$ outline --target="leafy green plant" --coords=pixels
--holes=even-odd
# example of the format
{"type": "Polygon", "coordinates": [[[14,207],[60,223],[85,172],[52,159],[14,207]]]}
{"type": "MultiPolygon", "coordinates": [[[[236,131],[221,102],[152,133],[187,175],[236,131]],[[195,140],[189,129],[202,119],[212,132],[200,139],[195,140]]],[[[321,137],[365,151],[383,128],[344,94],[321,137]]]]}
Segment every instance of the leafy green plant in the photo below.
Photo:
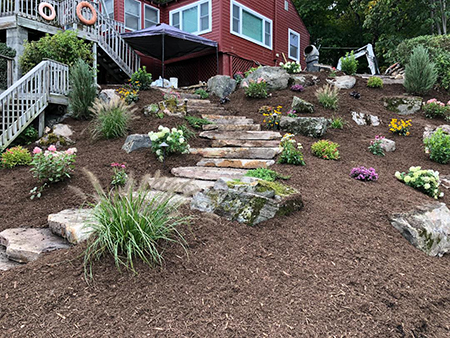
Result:
{"type": "Polygon", "coordinates": [[[318,89],[316,92],[316,96],[319,102],[324,108],[329,109],[336,110],[338,109],[339,99],[339,88],[328,84],[323,87],[318,89]]]}
{"type": "Polygon", "coordinates": [[[17,137],[13,143],[19,145],[28,145],[35,141],[39,138],[38,131],[31,125],[30,125],[17,137]]]}
{"type": "Polygon", "coordinates": [[[444,118],[450,116],[450,101],[446,103],[448,104],[447,105],[442,102],[438,101],[437,99],[433,98],[424,103],[422,107],[426,117],[431,119],[434,118],[444,118]]]}
{"type": "Polygon", "coordinates": [[[244,78],[246,78],[255,71],[262,66],[258,66],[260,67],[253,67],[244,72],[244,78]]]}
{"type": "MultiPolygon", "coordinates": [[[[0,58],[0,89],[7,89],[7,60],[3,58],[0,58]]],[[[7,46],[6,43],[0,42],[0,55],[6,56],[12,58],[16,56],[16,51],[13,49],[7,46]]]]}
{"type": "Polygon", "coordinates": [[[206,125],[212,124],[212,122],[206,119],[201,118],[194,116],[186,116],[185,119],[189,124],[192,128],[197,129],[202,129],[203,126],[206,125]]]}
{"type": "Polygon", "coordinates": [[[113,174],[112,179],[110,184],[114,187],[121,187],[125,186],[128,176],[126,173],[126,165],[127,164],[123,163],[113,162],[115,163],[111,163],[112,171],[113,169],[113,174]]]}
{"type": "Polygon", "coordinates": [[[302,151],[303,148],[301,144],[296,142],[293,134],[286,133],[283,137],[281,141],[280,146],[282,147],[282,151],[276,163],[282,164],[305,165],[305,163],[302,151]]]}
{"type": "Polygon", "coordinates": [[[12,168],[18,166],[25,166],[31,164],[32,158],[30,152],[26,149],[20,146],[16,146],[8,149],[1,154],[1,163],[3,167],[8,168],[12,168]]]}
{"type": "Polygon", "coordinates": [[[170,129],[166,127],[160,126],[158,128],[159,132],[150,132],[149,135],[150,139],[152,142],[151,146],[151,150],[155,153],[159,161],[163,162],[166,156],[172,154],[182,154],[189,153],[189,146],[184,135],[183,131],[174,128],[170,129]],[[168,144],[165,148],[160,145],[164,143],[168,144]]]}
{"type": "Polygon", "coordinates": [[[383,80],[379,77],[373,76],[369,78],[367,82],[367,87],[374,88],[383,88],[383,80]]]}
{"type": "Polygon", "coordinates": [[[90,110],[92,112],[93,118],[91,125],[91,132],[94,139],[104,138],[109,139],[121,137],[126,135],[131,114],[136,110],[134,109],[130,110],[130,108],[123,100],[115,98],[107,102],[99,99],[95,99],[93,106],[90,110]]]}
{"type": "Polygon", "coordinates": [[[146,66],[142,66],[144,67],[138,69],[135,73],[132,74],[130,81],[130,85],[136,90],[146,90],[150,89],[152,81],[152,75],[151,73],[147,73],[146,68],[146,66]]]}
{"type": "Polygon", "coordinates": [[[384,150],[383,149],[381,145],[383,141],[384,137],[380,135],[376,135],[374,140],[371,141],[369,146],[368,148],[371,153],[378,156],[385,156],[384,150]]]}
{"type": "Polygon", "coordinates": [[[346,53],[345,57],[341,57],[341,69],[344,73],[348,75],[352,75],[356,74],[357,69],[358,65],[358,61],[355,58],[353,50],[351,53],[346,53]]]}
{"type": "Polygon", "coordinates": [[[185,136],[186,140],[193,139],[191,138],[196,138],[196,133],[189,128],[186,124],[180,124],[182,125],[177,125],[176,128],[177,129],[182,131],[184,136],[185,136]]]}
{"type": "Polygon", "coordinates": [[[258,178],[263,180],[272,182],[276,180],[277,179],[281,179],[285,180],[290,178],[290,176],[286,176],[282,175],[277,172],[276,171],[265,168],[256,168],[258,169],[254,169],[248,170],[245,176],[258,178]]]}
{"type": "Polygon", "coordinates": [[[201,99],[207,99],[209,98],[209,94],[206,90],[202,89],[197,89],[195,92],[195,94],[199,95],[201,99]]]}
{"type": "Polygon", "coordinates": [[[405,68],[405,75],[404,86],[407,91],[412,94],[423,95],[430,91],[436,82],[438,77],[435,64],[431,62],[427,49],[422,46],[418,46],[414,48],[408,63],[405,68]]]}
{"type": "Polygon", "coordinates": [[[439,187],[440,183],[439,172],[431,170],[422,170],[420,166],[415,167],[410,167],[407,173],[403,172],[401,173],[397,171],[395,174],[395,177],[406,184],[436,199],[443,197],[444,193],[439,193],[439,187]]]}
{"type": "Polygon", "coordinates": [[[267,84],[265,80],[261,78],[260,77],[257,81],[249,80],[250,81],[244,83],[243,85],[245,94],[246,97],[253,98],[266,98],[268,97],[267,84]]]}
{"type": "Polygon", "coordinates": [[[311,146],[311,147],[313,155],[314,155],[320,158],[328,160],[337,160],[340,158],[338,149],[336,149],[340,146],[336,143],[332,142],[328,140],[320,140],[316,142],[311,146]]]}
{"type": "Polygon", "coordinates": [[[90,110],[97,95],[93,71],[89,65],[83,60],[79,59],[70,69],[70,84],[71,88],[69,94],[69,109],[73,117],[79,119],[87,119],[91,117],[91,112],[90,110]]]}
{"type": "Polygon", "coordinates": [[[442,164],[446,164],[450,162],[450,135],[444,132],[442,128],[438,128],[432,135],[424,140],[425,152],[430,154],[430,158],[431,160],[442,164]]]}
{"type": "Polygon", "coordinates": [[[56,151],[56,147],[52,145],[44,152],[40,147],[35,147],[33,151],[34,156],[31,163],[32,167],[31,171],[36,178],[40,181],[44,181],[50,183],[55,183],[71,177],[74,168],[74,164],[76,157],[76,148],[70,148],[64,152],[60,151],[56,151]]]}
{"type": "Polygon", "coordinates": [[[343,129],[345,125],[349,124],[348,123],[344,118],[340,117],[334,117],[333,115],[330,127],[333,129],[343,129]]]}

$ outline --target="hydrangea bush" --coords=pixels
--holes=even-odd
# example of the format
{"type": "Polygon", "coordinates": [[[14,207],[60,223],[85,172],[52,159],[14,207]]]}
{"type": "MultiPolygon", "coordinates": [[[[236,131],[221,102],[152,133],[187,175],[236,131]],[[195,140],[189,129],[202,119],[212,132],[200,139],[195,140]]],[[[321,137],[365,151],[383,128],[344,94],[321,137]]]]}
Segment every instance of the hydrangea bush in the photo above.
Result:
{"type": "Polygon", "coordinates": [[[296,62],[285,62],[287,63],[280,62],[280,67],[282,67],[284,69],[290,74],[300,73],[302,69],[300,64],[296,62]]]}
{"type": "Polygon", "coordinates": [[[176,153],[181,154],[189,153],[190,148],[186,140],[182,130],[175,128],[170,129],[166,127],[160,126],[158,128],[159,132],[150,132],[149,135],[151,142],[152,142],[151,149],[156,155],[159,161],[163,162],[165,156],[176,153]],[[165,148],[160,145],[164,143],[168,144],[165,148]]]}
{"type": "Polygon", "coordinates": [[[39,181],[43,181],[46,183],[55,183],[71,177],[74,169],[74,164],[76,157],[76,148],[70,148],[65,151],[57,151],[55,145],[50,145],[47,150],[43,151],[40,147],[35,147],[33,151],[34,156],[31,163],[32,167],[31,171],[34,177],[38,178],[39,181]]]}
{"type": "Polygon", "coordinates": [[[415,167],[410,167],[408,173],[396,171],[395,177],[406,184],[436,199],[443,197],[444,193],[439,191],[440,180],[438,171],[430,170],[424,170],[419,166],[415,167]]]}
{"type": "Polygon", "coordinates": [[[374,168],[370,167],[371,168],[366,168],[363,166],[359,166],[361,167],[356,167],[352,169],[350,173],[350,177],[356,179],[356,180],[367,181],[377,181],[379,176],[376,172],[374,168]]]}

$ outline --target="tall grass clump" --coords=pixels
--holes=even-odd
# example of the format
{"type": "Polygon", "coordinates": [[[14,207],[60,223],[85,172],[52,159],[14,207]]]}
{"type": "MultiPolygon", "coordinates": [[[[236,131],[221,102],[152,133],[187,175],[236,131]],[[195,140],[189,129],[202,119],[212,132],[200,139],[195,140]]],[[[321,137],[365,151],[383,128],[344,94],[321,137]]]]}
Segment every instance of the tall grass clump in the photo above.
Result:
{"type": "Polygon", "coordinates": [[[104,138],[109,139],[121,137],[126,135],[127,129],[131,114],[136,109],[130,110],[130,106],[120,99],[116,98],[111,100],[107,103],[99,99],[95,99],[94,103],[90,110],[93,116],[92,127],[91,131],[94,139],[104,138]]]}
{"type": "Polygon", "coordinates": [[[427,49],[420,45],[414,48],[408,63],[405,67],[405,75],[404,86],[407,91],[412,94],[421,95],[425,94],[430,91],[436,82],[438,77],[437,71],[434,63],[432,63],[427,49]]]}
{"type": "Polygon", "coordinates": [[[69,95],[69,110],[74,118],[81,119],[87,119],[91,117],[91,112],[90,110],[97,95],[96,90],[96,86],[94,78],[94,73],[90,66],[83,60],[79,59],[70,69],[70,78],[69,80],[71,88],[69,95]]]}
{"type": "Polygon", "coordinates": [[[339,88],[328,84],[323,87],[318,89],[316,92],[316,96],[319,102],[323,107],[329,109],[336,110],[338,109],[339,97],[339,88]]]}
{"type": "Polygon", "coordinates": [[[164,254],[163,243],[168,242],[178,243],[184,248],[186,241],[178,230],[181,226],[189,224],[190,218],[185,216],[181,216],[177,211],[181,205],[173,198],[173,194],[151,196],[143,183],[138,190],[134,191],[134,182],[132,178],[128,180],[125,188],[108,192],[104,192],[95,176],[86,170],[87,173],[97,192],[97,203],[94,207],[91,220],[86,224],[92,228],[91,233],[84,256],[85,277],[93,277],[93,264],[105,256],[111,255],[119,271],[123,268],[128,269],[136,273],[134,266],[136,261],[140,260],[151,266],[162,264],[164,254]]]}

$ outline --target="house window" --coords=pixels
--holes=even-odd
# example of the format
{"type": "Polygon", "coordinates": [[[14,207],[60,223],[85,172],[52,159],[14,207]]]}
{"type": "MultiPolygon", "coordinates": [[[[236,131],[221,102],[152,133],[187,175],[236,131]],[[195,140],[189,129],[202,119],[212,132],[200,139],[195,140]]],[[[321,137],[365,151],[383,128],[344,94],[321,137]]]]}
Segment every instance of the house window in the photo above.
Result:
{"type": "Polygon", "coordinates": [[[289,30],[289,58],[293,59],[298,62],[299,60],[300,62],[300,34],[290,29],[289,30]]]}
{"type": "Polygon", "coordinates": [[[290,1],[286,0],[284,2],[284,8],[287,12],[289,9],[289,2],[290,1]]]}
{"type": "Polygon", "coordinates": [[[159,23],[159,10],[146,4],[144,6],[144,28],[147,28],[155,25],[159,23]]]}
{"type": "Polygon", "coordinates": [[[252,10],[232,0],[231,5],[231,33],[270,49],[272,48],[272,20],[271,20],[252,10]]]}
{"type": "Polygon", "coordinates": [[[124,2],[125,14],[125,27],[130,30],[139,30],[141,27],[141,4],[139,1],[133,0],[125,0],[124,2]]]}
{"type": "Polygon", "coordinates": [[[104,0],[103,3],[103,11],[106,15],[108,17],[112,19],[114,19],[114,0],[104,0]]]}
{"type": "Polygon", "coordinates": [[[170,24],[173,26],[189,33],[198,34],[203,34],[211,31],[212,23],[211,0],[202,0],[186,6],[170,11],[170,24]]]}

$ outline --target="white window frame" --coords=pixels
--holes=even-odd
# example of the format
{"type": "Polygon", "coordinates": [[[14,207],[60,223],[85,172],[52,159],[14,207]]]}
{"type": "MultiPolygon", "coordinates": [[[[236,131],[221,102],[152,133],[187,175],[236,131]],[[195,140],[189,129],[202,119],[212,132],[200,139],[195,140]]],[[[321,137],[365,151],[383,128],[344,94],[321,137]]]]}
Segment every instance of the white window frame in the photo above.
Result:
{"type": "Polygon", "coordinates": [[[297,32],[289,28],[288,31],[288,54],[289,58],[294,60],[298,62],[300,62],[300,44],[301,46],[300,34],[297,32]],[[291,44],[291,34],[296,35],[298,38],[298,49],[297,56],[293,56],[292,57],[290,48],[291,44]]]}
{"type": "Polygon", "coordinates": [[[144,20],[143,27],[141,28],[145,28],[145,20],[146,22],[145,14],[146,12],[145,13],[145,8],[148,7],[154,10],[156,10],[157,14],[157,23],[155,24],[159,24],[160,22],[160,10],[157,8],[144,3],[144,13],[143,22],[144,20]]]}
{"type": "Polygon", "coordinates": [[[271,50],[273,49],[273,21],[257,12],[233,0],[232,0],[230,7],[230,33],[237,36],[247,40],[271,50]],[[262,27],[263,31],[262,33],[263,37],[263,43],[257,40],[242,34],[242,24],[243,26],[242,14],[243,10],[259,18],[263,21],[262,27]],[[240,12],[239,29],[239,33],[233,31],[233,7],[234,5],[240,8],[240,12]],[[265,39],[265,27],[266,23],[270,23],[270,47],[264,43],[265,39]]]}
{"type": "Polygon", "coordinates": [[[208,12],[209,20],[209,28],[205,30],[193,32],[190,34],[200,35],[211,32],[212,30],[212,1],[210,0],[201,0],[191,4],[172,10],[169,13],[169,23],[172,27],[173,25],[173,15],[177,13],[179,14],[179,20],[180,28],[182,31],[183,25],[182,12],[191,8],[196,7],[198,8],[198,19],[197,26],[198,30],[201,26],[201,23],[200,8],[202,4],[207,3],[208,3],[208,7],[209,13],[208,12]]]}
{"type": "MultiPolygon", "coordinates": [[[[138,30],[142,29],[142,9],[141,2],[137,0],[128,0],[130,1],[134,1],[138,3],[139,5],[139,15],[138,26],[138,30]]],[[[124,21],[125,29],[132,31],[135,31],[135,29],[127,27],[126,26],[126,14],[127,16],[126,8],[125,4],[127,0],[125,0],[123,1],[124,7],[124,21]]]]}

